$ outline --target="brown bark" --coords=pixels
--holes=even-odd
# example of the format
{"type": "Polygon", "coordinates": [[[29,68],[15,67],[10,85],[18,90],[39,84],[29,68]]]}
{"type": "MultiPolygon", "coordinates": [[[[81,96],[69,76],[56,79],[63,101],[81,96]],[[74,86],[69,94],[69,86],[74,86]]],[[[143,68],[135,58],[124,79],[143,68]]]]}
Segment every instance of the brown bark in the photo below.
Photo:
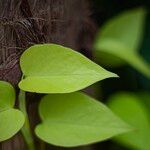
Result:
{"type": "MultiPolygon", "coordinates": [[[[89,57],[91,57],[91,46],[93,38],[95,31],[95,26],[90,18],[90,13],[88,5],[87,0],[29,0],[1,0],[0,3],[0,80],[4,80],[9,82],[13,84],[17,88],[17,84],[21,77],[21,72],[19,66],[19,58],[23,51],[33,44],[42,43],[56,43],[64,45],[70,47],[79,51],[83,53],[89,57]]],[[[0,149],[5,150],[22,150],[26,149],[21,133],[16,136],[0,145],[0,149]]],[[[30,94],[28,96],[28,109],[31,122],[33,129],[38,120],[37,109],[37,105],[39,96],[30,94]]],[[[50,149],[56,149],[51,147],[50,149]]],[[[38,142],[38,140],[34,140],[38,142]]]]}

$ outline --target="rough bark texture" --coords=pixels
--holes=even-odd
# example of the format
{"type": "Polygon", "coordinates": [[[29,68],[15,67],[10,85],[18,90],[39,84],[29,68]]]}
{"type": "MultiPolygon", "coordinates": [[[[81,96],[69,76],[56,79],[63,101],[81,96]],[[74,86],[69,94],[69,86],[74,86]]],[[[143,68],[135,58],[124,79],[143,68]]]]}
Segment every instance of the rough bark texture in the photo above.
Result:
{"type": "MultiPolygon", "coordinates": [[[[90,18],[90,13],[88,5],[87,0],[29,0],[0,0],[0,80],[4,80],[9,82],[13,84],[17,88],[17,84],[21,77],[21,72],[19,66],[19,58],[23,51],[30,46],[34,44],[41,43],[58,43],[70,47],[79,51],[85,54],[86,56],[91,57],[91,46],[93,38],[95,31],[95,26],[90,18]]],[[[0,145],[0,149],[5,150],[22,150],[27,149],[23,141],[21,133],[13,138],[1,144],[0,145]]],[[[28,94],[28,109],[31,122],[33,128],[38,121],[37,108],[37,102],[40,96],[28,94]]],[[[49,147],[46,149],[55,149],[57,148],[49,147]]]]}

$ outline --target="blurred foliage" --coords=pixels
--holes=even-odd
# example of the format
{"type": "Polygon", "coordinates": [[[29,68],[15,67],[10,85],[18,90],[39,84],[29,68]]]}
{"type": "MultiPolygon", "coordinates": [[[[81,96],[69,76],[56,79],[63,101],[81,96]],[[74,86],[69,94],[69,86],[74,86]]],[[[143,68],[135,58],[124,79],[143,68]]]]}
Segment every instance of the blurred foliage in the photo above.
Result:
{"type": "MultiPolygon", "coordinates": [[[[150,79],[136,70],[132,67],[128,65],[123,61],[119,58],[115,57],[111,54],[107,55],[107,58],[105,52],[101,51],[98,55],[103,59],[102,61],[98,60],[99,64],[105,66],[106,69],[111,68],[111,71],[117,73],[120,77],[120,79],[112,79],[104,80],[101,84],[97,84],[97,87],[99,87],[99,95],[96,97],[102,98],[104,103],[107,103],[108,99],[111,100],[111,103],[117,103],[115,107],[116,110],[124,111],[122,118],[130,124],[130,120],[128,120],[131,116],[133,116],[131,119],[132,125],[136,127],[141,129],[141,135],[137,133],[139,135],[136,137],[133,133],[127,135],[122,136],[119,140],[119,142],[106,141],[106,142],[96,144],[95,149],[119,150],[134,150],[132,149],[140,150],[144,150],[149,144],[148,126],[149,122],[150,108],[150,99],[149,95],[150,89],[150,79]],[[143,117],[147,123],[147,129],[144,129],[146,123],[142,121],[138,124],[138,120],[139,122],[142,118],[140,113],[144,111],[143,117]],[[130,145],[127,141],[133,137],[133,143],[130,145]],[[139,106],[141,111],[137,111],[137,115],[134,111],[137,107],[139,106]],[[137,137],[140,138],[141,140],[145,139],[146,140],[138,143],[137,137]],[[124,119],[125,114],[128,113],[128,119],[124,119]],[[110,63],[110,66],[104,65],[104,60],[106,63],[110,63]],[[133,107],[129,104],[135,102],[133,107]],[[115,64],[116,68],[111,66],[115,64]],[[133,115],[137,116],[136,120],[133,115]],[[123,94],[122,91],[126,91],[123,94]],[[128,105],[124,104],[128,102],[128,105]],[[144,143],[144,149],[142,146],[144,143]],[[111,61],[113,57],[113,62],[111,61]],[[119,95],[123,95],[122,97],[119,95]]],[[[140,38],[139,43],[137,43],[138,49],[137,47],[138,55],[148,64],[150,64],[150,0],[131,0],[133,1],[127,0],[95,0],[91,3],[93,3],[93,17],[96,21],[99,32],[99,38],[101,38],[101,33],[106,23],[110,20],[112,21],[115,17],[121,14],[130,10],[134,10],[137,8],[143,8],[147,11],[147,15],[145,18],[145,25],[143,25],[143,36],[138,38],[140,38]]],[[[128,32],[124,30],[119,32],[127,33],[123,37],[129,37],[128,32]]],[[[127,26],[133,21],[124,23],[124,26],[127,26]]],[[[138,26],[137,23],[133,25],[138,26]]],[[[136,23],[137,20],[134,18],[136,23]]],[[[148,146],[147,150],[150,148],[148,146]]],[[[115,32],[114,30],[111,32],[115,32]]]]}
{"type": "MultiPolygon", "coordinates": [[[[121,118],[129,124],[135,128],[135,130],[129,133],[118,136],[115,138],[113,139],[116,141],[126,146],[136,149],[144,150],[148,150],[150,146],[150,119],[149,112],[150,112],[147,108],[143,100],[143,96],[135,93],[129,93],[123,92],[125,93],[118,93],[110,97],[108,101],[108,106],[121,118]]],[[[150,106],[150,96],[145,94],[144,93],[145,97],[146,102],[149,103],[148,106],[150,106]]]]}
{"type": "Polygon", "coordinates": [[[103,27],[101,27],[100,33],[97,35],[96,40],[94,47],[94,48],[96,52],[95,57],[102,63],[111,67],[120,66],[125,62],[129,64],[135,68],[149,78],[150,78],[150,67],[138,53],[139,47],[143,38],[143,32],[145,21],[145,17],[146,11],[141,8],[137,8],[139,9],[135,9],[127,11],[108,21],[107,21],[103,27]],[[101,57],[101,52],[103,52],[103,54],[101,57]],[[111,57],[108,56],[111,54],[111,57]]]}
{"type": "MultiPolygon", "coordinates": [[[[150,27],[149,29],[150,23],[150,4],[149,0],[142,0],[144,1],[136,0],[131,1],[127,0],[122,0],[121,2],[117,0],[109,0],[103,1],[105,0],[98,1],[100,0],[95,0],[92,2],[93,6],[93,13],[92,17],[94,18],[98,25],[98,28],[101,29],[101,26],[109,19],[117,15],[122,12],[130,9],[134,9],[138,7],[142,7],[146,9],[148,14],[147,15],[145,24],[144,35],[139,52],[146,62],[150,63],[150,50],[149,52],[150,46],[150,27]]],[[[110,86],[113,85],[114,87],[110,88],[109,90],[104,87],[104,96],[108,92],[119,90],[133,90],[131,91],[143,90],[150,91],[150,80],[145,77],[141,74],[139,73],[129,66],[123,66],[118,68],[114,68],[111,70],[117,73],[121,76],[121,80],[116,80],[114,79],[110,85],[110,86]],[[127,83],[130,82],[130,85],[127,83]],[[115,86],[114,85],[114,81],[115,82],[115,86]]],[[[102,82],[104,83],[103,85],[104,85],[111,82],[109,80],[102,82]]],[[[110,56],[107,57],[111,57],[111,54],[110,56]]],[[[100,54],[103,55],[103,54],[104,53],[100,54]]]]}

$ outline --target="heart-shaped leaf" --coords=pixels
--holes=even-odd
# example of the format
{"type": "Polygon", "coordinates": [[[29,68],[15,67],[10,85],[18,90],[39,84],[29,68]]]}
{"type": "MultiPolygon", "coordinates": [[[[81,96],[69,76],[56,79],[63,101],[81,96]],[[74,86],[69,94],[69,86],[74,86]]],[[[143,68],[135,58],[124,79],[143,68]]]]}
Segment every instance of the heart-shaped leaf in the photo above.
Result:
{"type": "MultiPolygon", "coordinates": [[[[126,146],[139,150],[148,150],[150,147],[150,117],[148,109],[150,109],[149,107],[147,110],[147,106],[144,105],[143,100],[140,96],[139,98],[138,96],[131,93],[120,93],[110,97],[108,104],[109,106],[116,114],[117,115],[129,124],[135,128],[132,132],[123,134],[124,135],[117,136],[114,140],[126,146]]],[[[147,103],[150,99],[150,95],[147,100],[147,103]]],[[[149,101],[149,105],[150,107],[150,103],[149,101]]]]}
{"type": "Polygon", "coordinates": [[[0,81],[0,142],[1,142],[10,138],[16,134],[21,128],[23,126],[24,122],[25,119],[23,113],[18,110],[11,108],[14,106],[15,100],[15,93],[14,89],[9,83],[2,81],[0,81]]]}
{"type": "Polygon", "coordinates": [[[90,60],[79,53],[68,48],[59,45],[53,44],[45,44],[41,45],[37,45],[33,46],[26,51],[24,53],[21,58],[21,60],[20,64],[24,75],[24,79],[19,83],[19,87],[23,90],[26,91],[42,93],[67,93],[79,90],[84,88],[100,80],[111,77],[116,77],[117,75],[107,71],[90,60]]]}
{"type": "Polygon", "coordinates": [[[35,131],[37,136],[41,139],[51,144],[66,147],[72,147],[96,142],[105,140],[115,135],[129,131],[131,128],[125,123],[116,116],[105,106],[101,103],[88,96],[84,94],[79,92],[64,94],[53,94],[45,96],[42,100],[39,107],[39,111],[42,121],[42,123],[37,126],[35,131]]]}
{"type": "Polygon", "coordinates": [[[101,60],[110,60],[108,61],[103,62],[110,65],[120,65],[125,63],[125,62],[131,65],[136,69],[148,77],[150,77],[150,66],[144,60],[140,55],[138,52],[142,39],[143,35],[143,32],[146,13],[144,9],[140,8],[136,9],[125,12],[110,20],[101,28],[100,32],[97,37],[97,39],[95,43],[96,56],[101,60]],[[101,59],[99,58],[104,57],[101,59]]]}

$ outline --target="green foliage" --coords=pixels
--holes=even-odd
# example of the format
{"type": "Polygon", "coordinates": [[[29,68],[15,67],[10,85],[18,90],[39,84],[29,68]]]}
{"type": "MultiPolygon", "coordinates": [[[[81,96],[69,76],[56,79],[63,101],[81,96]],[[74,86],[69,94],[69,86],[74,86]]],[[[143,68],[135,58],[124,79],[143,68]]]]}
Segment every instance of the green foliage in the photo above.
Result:
{"type": "Polygon", "coordinates": [[[25,120],[23,115],[21,111],[14,109],[11,108],[5,111],[0,112],[0,142],[1,142],[10,138],[16,134],[22,127],[24,123],[24,119],[25,120]]]}
{"type": "Polygon", "coordinates": [[[24,122],[24,115],[18,110],[11,108],[14,106],[15,100],[15,92],[13,88],[9,83],[2,81],[0,81],[0,142],[8,139],[15,135],[21,128],[23,126],[24,122]]]}
{"type": "Polygon", "coordinates": [[[98,81],[111,77],[117,77],[117,75],[108,71],[107,71],[90,60],[79,53],[68,48],[59,45],[53,44],[45,44],[41,45],[37,45],[33,46],[24,52],[24,53],[21,58],[20,64],[24,75],[24,79],[19,83],[19,86],[22,90],[27,91],[41,93],[67,93],[76,91],[84,88],[98,81]]]}
{"type": "Polygon", "coordinates": [[[41,139],[51,144],[66,147],[72,147],[81,145],[88,144],[95,142],[102,141],[111,137],[131,130],[131,128],[110,111],[106,106],[90,97],[84,94],[79,92],[67,94],[53,94],[45,96],[42,100],[39,107],[39,111],[42,122],[41,124],[37,126],[36,131],[36,135],[41,139]]]}
{"type": "Polygon", "coordinates": [[[15,102],[14,99],[15,101],[15,93],[14,89],[9,83],[2,81],[0,81],[0,112],[8,109],[13,107],[15,102]]]}
{"type": "MultiPolygon", "coordinates": [[[[108,104],[111,109],[121,118],[135,128],[135,130],[129,133],[124,134],[117,137],[114,140],[126,146],[139,150],[148,150],[150,147],[150,123],[149,108],[144,105],[143,101],[143,97],[140,97],[134,94],[130,93],[121,93],[115,95],[110,98],[108,104]]],[[[150,102],[149,102],[150,98],[150,94],[149,96],[147,95],[144,99],[147,98],[145,103],[149,103],[148,105],[150,106],[150,102]]]]}
{"type": "Polygon", "coordinates": [[[150,77],[150,69],[149,64],[146,63],[143,59],[138,52],[142,39],[143,35],[144,24],[146,13],[145,9],[140,8],[132,10],[128,11],[127,11],[110,20],[101,28],[100,32],[97,37],[96,44],[95,42],[96,57],[105,64],[109,64],[111,66],[118,66],[127,63],[129,64],[142,73],[148,77],[150,77]]]}
{"type": "MultiPolygon", "coordinates": [[[[128,93],[122,93],[112,96],[109,100],[108,105],[114,112],[114,113],[107,107],[103,104],[88,96],[80,92],[74,92],[83,89],[101,80],[111,77],[117,77],[117,75],[104,69],[81,54],[69,48],[54,44],[41,44],[39,45],[35,45],[26,50],[21,57],[20,64],[23,75],[22,79],[19,84],[20,89],[20,93],[18,97],[19,101],[19,107],[21,111],[13,108],[14,106],[16,97],[14,88],[8,83],[0,80],[0,142],[8,139],[15,135],[22,127],[22,134],[29,150],[35,150],[34,139],[33,139],[26,107],[26,95],[25,91],[30,92],[45,93],[49,93],[49,95],[44,96],[41,101],[39,107],[39,112],[41,120],[41,123],[36,126],[35,133],[40,139],[50,144],[65,147],[72,147],[84,145],[102,141],[117,136],[113,139],[121,144],[135,149],[146,150],[150,149],[150,123],[149,110],[150,102],[148,101],[150,95],[141,94],[141,98],[134,94],[128,93]]],[[[103,63],[112,67],[120,66],[127,63],[148,77],[150,77],[150,68],[149,66],[140,55],[138,51],[142,40],[146,11],[141,8],[125,12],[112,19],[105,24],[98,35],[95,45],[95,53],[97,58],[103,63]]],[[[45,148],[41,146],[43,150],[45,148]]]]}

